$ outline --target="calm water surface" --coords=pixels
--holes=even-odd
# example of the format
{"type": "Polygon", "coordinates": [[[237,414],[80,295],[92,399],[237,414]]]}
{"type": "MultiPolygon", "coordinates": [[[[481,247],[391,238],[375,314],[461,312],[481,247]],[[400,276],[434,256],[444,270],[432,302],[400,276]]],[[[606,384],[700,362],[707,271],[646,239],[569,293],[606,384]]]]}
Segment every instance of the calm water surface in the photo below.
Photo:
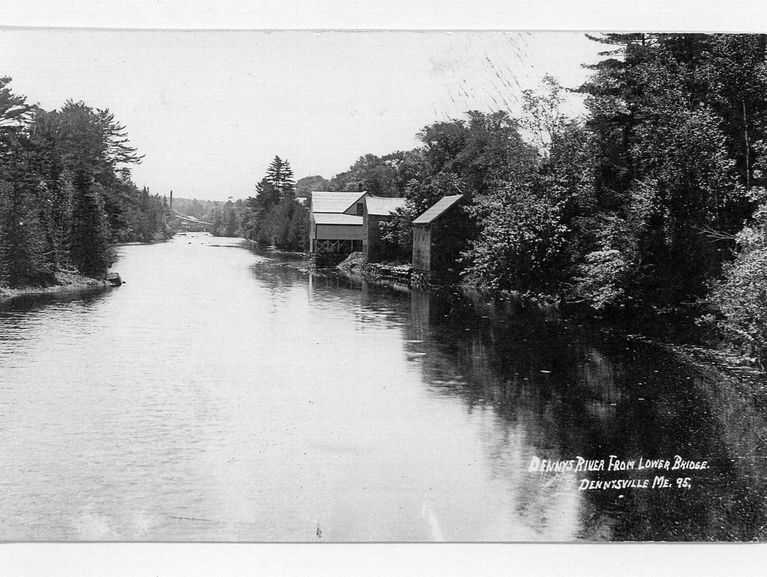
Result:
{"type": "Polygon", "coordinates": [[[191,234],[163,244],[122,246],[116,267],[128,284],[99,294],[15,301],[0,308],[0,540],[386,541],[741,540],[764,539],[767,523],[767,410],[750,400],[747,383],[726,380],[709,370],[683,362],[657,348],[520,313],[509,303],[492,303],[458,294],[439,297],[350,284],[302,273],[281,262],[251,253],[233,240],[191,234]],[[528,472],[532,458],[601,460],[612,454],[624,459],[682,457],[709,462],[707,471],[528,472]],[[666,489],[578,490],[582,480],[649,479],[664,473],[674,484],[666,489]],[[676,477],[690,477],[690,489],[676,489],[676,477]]]}

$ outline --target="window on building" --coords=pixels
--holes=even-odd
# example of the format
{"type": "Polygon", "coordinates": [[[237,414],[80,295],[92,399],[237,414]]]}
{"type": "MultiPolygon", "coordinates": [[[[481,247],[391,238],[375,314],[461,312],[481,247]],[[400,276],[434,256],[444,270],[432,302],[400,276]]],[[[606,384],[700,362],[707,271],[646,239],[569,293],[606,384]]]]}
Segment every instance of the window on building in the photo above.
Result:
{"type": "Polygon", "coordinates": [[[363,204],[361,203],[357,203],[356,207],[357,215],[358,216],[363,216],[363,204]]]}

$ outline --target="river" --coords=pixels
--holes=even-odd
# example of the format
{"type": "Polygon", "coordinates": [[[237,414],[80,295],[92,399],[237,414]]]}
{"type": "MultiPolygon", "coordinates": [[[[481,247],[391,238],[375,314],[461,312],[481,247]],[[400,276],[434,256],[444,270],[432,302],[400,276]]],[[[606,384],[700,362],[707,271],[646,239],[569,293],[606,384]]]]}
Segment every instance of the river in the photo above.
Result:
{"type": "Polygon", "coordinates": [[[162,244],[121,246],[115,267],[128,284],[105,292],[14,300],[0,306],[0,539],[42,541],[395,541],[764,540],[767,521],[767,409],[753,402],[746,380],[732,380],[655,346],[519,311],[514,304],[455,292],[441,297],[310,275],[278,259],[252,253],[238,241],[191,233],[162,244]],[[533,459],[609,461],[610,455],[635,467],[625,471],[529,471],[533,459]],[[670,487],[582,489],[583,480],[653,480],[664,475],[670,487]],[[706,461],[706,469],[637,469],[638,459],[673,459],[676,454],[689,461],[706,461]]]}

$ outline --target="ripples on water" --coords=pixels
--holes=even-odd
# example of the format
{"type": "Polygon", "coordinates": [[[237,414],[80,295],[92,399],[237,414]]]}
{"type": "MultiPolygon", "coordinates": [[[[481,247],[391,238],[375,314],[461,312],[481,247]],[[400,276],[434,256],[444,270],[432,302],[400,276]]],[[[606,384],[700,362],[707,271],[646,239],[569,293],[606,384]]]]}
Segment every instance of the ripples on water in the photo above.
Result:
{"type": "Polygon", "coordinates": [[[236,241],[189,234],[163,244],[122,246],[116,267],[128,284],[99,294],[15,301],[0,308],[0,535],[5,540],[423,541],[640,540],[748,540],[765,536],[765,422],[742,386],[655,349],[520,312],[514,305],[456,293],[440,296],[401,292],[309,275],[240,247],[236,241]],[[578,492],[579,472],[543,476],[527,472],[532,455],[549,458],[670,457],[676,454],[712,462],[712,470],[694,473],[692,490],[578,492]]]}

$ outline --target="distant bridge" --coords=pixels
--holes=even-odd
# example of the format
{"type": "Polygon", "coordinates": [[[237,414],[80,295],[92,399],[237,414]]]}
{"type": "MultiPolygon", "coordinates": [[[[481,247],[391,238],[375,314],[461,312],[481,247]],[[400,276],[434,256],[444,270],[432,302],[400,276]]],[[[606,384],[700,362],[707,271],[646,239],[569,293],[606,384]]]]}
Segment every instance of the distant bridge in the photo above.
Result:
{"type": "Polygon", "coordinates": [[[193,216],[184,215],[175,211],[172,217],[173,222],[179,230],[191,232],[210,232],[212,229],[212,223],[198,219],[193,216]]]}

